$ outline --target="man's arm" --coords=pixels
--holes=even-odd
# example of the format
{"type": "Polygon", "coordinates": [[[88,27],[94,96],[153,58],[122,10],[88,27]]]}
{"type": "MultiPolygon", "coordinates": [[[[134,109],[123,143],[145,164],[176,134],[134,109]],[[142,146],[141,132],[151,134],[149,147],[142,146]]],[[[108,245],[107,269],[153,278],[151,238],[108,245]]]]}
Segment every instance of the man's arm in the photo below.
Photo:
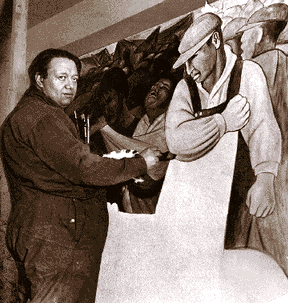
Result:
{"type": "Polygon", "coordinates": [[[222,114],[215,114],[211,116],[195,119],[189,91],[185,81],[183,80],[178,83],[176,88],[167,113],[166,122],[166,138],[168,147],[171,152],[177,155],[177,160],[188,161],[192,161],[201,157],[211,150],[218,142],[225,132],[237,131],[247,124],[250,115],[249,106],[246,99],[238,95],[231,100],[222,114]]]}
{"type": "Polygon", "coordinates": [[[104,158],[90,152],[89,146],[84,144],[76,138],[74,136],[63,121],[59,117],[48,114],[39,121],[28,134],[29,142],[34,151],[41,160],[47,165],[65,178],[76,184],[82,184],[102,186],[111,185],[126,181],[132,178],[148,172],[153,172],[153,168],[157,165],[157,158],[162,153],[155,151],[145,150],[141,156],[133,158],[117,160],[116,159],[104,158]]]}
{"type": "Polygon", "coordinates": [[[240,89],[240,93],[246,96],[250,104],[251,114],[249,122],[241,131],[245,140],[249,147],[251,163],[257,178],[256,181],[249,191],[246,202],[252,215],[263,217],[273,212],[275,204],[274,179],[277,174],[278,168],[281,158],[281,133],[274,115],[271,101],[265,77],[261,68],[257,64],[250,61],[244,61],[240,89]]]}
{"type": "Polygon", "coordinates": [[[167,112],[166,119],[165,131],[168,148],[171,152],[177,155],[177,159],[184,161],[192,161],[202,156],[212,149],[217,143],[225,131],[225,121],[221,115],[216,115],[199,119],[195,119],[189,90],[185,81],[181,80],[177,85],[175,90],[167,112]]]}

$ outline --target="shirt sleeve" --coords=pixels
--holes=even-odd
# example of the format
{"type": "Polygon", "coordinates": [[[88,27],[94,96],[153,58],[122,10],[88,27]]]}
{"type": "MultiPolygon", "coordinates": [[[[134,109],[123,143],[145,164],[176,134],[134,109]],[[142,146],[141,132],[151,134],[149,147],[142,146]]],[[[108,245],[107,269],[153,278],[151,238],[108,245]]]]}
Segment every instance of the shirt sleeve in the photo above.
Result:
{"type": "Polygon", "coordinates": [[[101,186],[111,185],[126,181],[132,178],[146,173],[147,169],[146,163],[143,157],[139,156],[132,158],[117,159],[105,158],[90,152],[89,146],[83,143],[74,136],[66,123],[61,118],[56,115],[46,114],[41,118],[28,134],[29,144],[35,153],[48,167],[72,182],[76,184],[81,184],[101,186]]]}
{"type": "Polygon", "coordinates": [[[168,149],[173,153],[177,155],[177,159],[181,161],[192,161],[201,157],[211,150],[218,142],[225,132],[226,128],[225,120],[219,113],[211,116],[198,119],[195,120],[193,108],[188,87],[185,80],[181,80],[177,85],[175,90],[167,112],[165,130],[168,149]]]}
{"type": "Polygon", "coordinates": [[[241,79],[240,89],[239,93],[246,98],[250,104],[251,115],[248,123],[241,131],[245,140],[248,145],[250,153],[251,164],[256,175],[265,172],[272,173],[276,176],[281,158],[281,133],[274,114],[270,96],[265,76],[260,66],[252,61],[244,61],[241,79]]]}

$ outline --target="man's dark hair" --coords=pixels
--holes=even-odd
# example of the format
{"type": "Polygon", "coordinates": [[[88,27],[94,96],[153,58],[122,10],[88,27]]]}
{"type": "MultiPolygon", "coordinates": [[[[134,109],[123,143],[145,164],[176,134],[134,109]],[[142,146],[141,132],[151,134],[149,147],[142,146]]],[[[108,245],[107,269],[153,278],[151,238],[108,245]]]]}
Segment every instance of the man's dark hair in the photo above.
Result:
{"type": "Polygon", "coordinates": [[[29,67],[28,72],[30,81],[30,85],[36,85],[36,82],[35,77],[36,73],[40,73],[38,74],[45,79],[47,77],[48,73],[48,71],[47,73],[49,63],[51,62],[53,58],[66,58],[71,60],[75,62],[76,66],[79,75],[80,77],[81,67],[81,63],[78,57],[74,55],[67,51],[59,49],[48,49],[39,53],[34,59],[29,67]]]}
{"type": "MultiPolygon", "coordinates": [[[[223,35],[221,27],[221,25],[219,25],[219,26],[215,28],[214,32],[218,32],[221,43],[223,46],[223,40],[224,42],[223,37],[223,35]]],[[[212,43],[212,39],[213,35],[212,35],[207,42],[207,45],[210,46],[211,46],[212,43]]]]}
{"type": "Polygon", "coordinates": [[[174,89],[175,89],[178,82],[178,81],[174,74],[169,72],[166,73],[161,73],[157,79],[155,83],[159,81],[161,79],[167,79],[171,81],[172,86],[171,87],[171,91],[173,95],[174,89]]]}
{"type": "Polygon", "coordinates": [[[167,103],[169,104],[171,100],[175,89],[178,82],[177,78],[175,77],[173,73],[167,72],[169,73],[161,73],[155,82],[156,84],[159,80],[163,79],[167,79],[170,80],[172,85],[171,86],[169,97],[168,96],[167,103]]]}
{"type": "Polygon", "coordinates": [[[270,21],[262,24],[261,26],[263,29],[263,37],[267,37],[268,36],[270,41],[276,43],[279,36],[285,27],[287,23],[286,21],[270,21]]]}

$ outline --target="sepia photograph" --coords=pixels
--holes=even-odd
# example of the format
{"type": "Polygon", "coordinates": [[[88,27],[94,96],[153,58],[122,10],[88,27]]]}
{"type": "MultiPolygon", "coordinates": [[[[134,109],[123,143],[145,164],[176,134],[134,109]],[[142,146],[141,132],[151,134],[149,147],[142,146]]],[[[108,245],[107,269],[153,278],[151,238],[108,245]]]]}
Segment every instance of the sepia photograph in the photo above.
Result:
{"type": "Polygon", "coordinates": [[[0,302],[7,303],[261,303],[283,303],[288,301],[288,0],[0,0],[0,224],[0,302]]]}

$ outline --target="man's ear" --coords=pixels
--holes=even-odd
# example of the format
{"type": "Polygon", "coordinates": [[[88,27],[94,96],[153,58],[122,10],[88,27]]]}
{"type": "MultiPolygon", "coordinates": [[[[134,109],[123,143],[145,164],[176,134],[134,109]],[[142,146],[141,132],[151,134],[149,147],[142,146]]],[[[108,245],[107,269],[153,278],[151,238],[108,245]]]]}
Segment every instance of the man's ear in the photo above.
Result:
{"type": "Polygon", "coordinates": [[[257,40],[254,42],[257,44],[261,42],[263,35],[263,28],[259,26],[258,28],[257,26],[257,40]]]}
{"type": "Polygon", "coordinates": [[[43,88],[43,77],[37,72],[35,75],[35,80],[37,85],[41,88],[43,88]]]}
{"type": "Polygon", "coordinates": [[[221,42],[219,33],[216,31],[212,34],[212,42],[217,50],[218,49],[219,49],[221,45],[221,42]]]}

